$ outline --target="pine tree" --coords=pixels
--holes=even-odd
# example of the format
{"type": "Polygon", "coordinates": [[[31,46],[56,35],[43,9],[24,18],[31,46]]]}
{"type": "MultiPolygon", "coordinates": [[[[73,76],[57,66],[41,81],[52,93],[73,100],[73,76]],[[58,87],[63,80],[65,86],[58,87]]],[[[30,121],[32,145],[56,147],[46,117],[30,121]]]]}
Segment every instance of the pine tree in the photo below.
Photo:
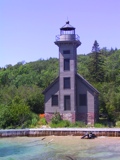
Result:
{"type": "Polygon", "coordinates": [[[95,53],[99,53],[100,51],[99,45],[97,41],[98,40],[95,40],[92,48],[92,52],[95,53]]]}
{"type": "Polygon", "coordinates": [[[88,66],[90,67],[88,68],[89,70],[90,75],[93,82],[102,82],[104,79],[104,72],[103,68],[104,64],[104,60],[102,54],[101,54],[98,42],[95,40],[94,44],[93,44],[91,56],[91,60],[88,66]]]}

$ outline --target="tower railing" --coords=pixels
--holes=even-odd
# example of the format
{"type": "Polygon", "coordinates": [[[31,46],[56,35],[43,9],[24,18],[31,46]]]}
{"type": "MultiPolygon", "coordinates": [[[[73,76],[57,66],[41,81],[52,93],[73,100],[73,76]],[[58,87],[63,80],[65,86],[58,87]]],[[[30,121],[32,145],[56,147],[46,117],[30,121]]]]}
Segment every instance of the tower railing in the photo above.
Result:
{"type": "Polygon", "coordinates": [[[80,37],[76,34],[65,34],[61,35],[57,35],[55,38],[56,41],[79,41],[80,39],[80,37]]]}

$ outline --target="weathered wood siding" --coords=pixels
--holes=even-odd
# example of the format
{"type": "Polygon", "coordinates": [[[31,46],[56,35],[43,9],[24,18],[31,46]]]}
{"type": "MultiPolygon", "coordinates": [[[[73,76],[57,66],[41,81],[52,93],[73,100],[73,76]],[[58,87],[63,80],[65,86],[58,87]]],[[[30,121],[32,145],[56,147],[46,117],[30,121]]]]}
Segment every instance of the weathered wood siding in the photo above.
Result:
{"type": "Polygon", "coordinates": [[[71,121],[75,121],[75,114],[76,98],[76,94],[75,77],[77,69],[76,68],[77,64],[76,66],[76,45],[72,45],[71,43],[73,42],[67,42],[69,43],[64,43],[60,45],[59,50],[59,83],[60,81],[59,86],[59,103],[60,101],[59,105],[61,112],[60,112],[63,118],[63,119],[67,119],[71,121]],[[69,111],[65,111],[64,108],[64,96],[66,95],[70,95],[70,99],[71,109],[69,111]],[[70,59],[70,70],[68,71],[64,71],[64,59],[70,59]],[[70,89],[64,89],[64,78],[66,77],[70,77],[70,89]],[[70,50],[70,54],[63,54],[64,49],[65,50],[70,50]]]}
{"type": "Polygon", "coordinates": [[[58,100],[59,98],[59,81],[55,82],[57,83],[54,83],[52,87],[46,92],[45,97],[45,104],[44,102],[45,106],[45,113],[48,113],[46,112],[50,113],[54,113],[57,112],[55,111],[60,112],[59,105],[59,99],[58,102],[58,106],[52,106],[52,97],[51,99],[52,95],[58,95],[58,100]]]}
{"type": "Polygon", "coordinates": [[[60,84],[59,91],[60,95],[59,93],[60,98],[59,101],[60,101],[60,105],[61,113],[66,112],[68,112],[68,111],[64,111],[64,96],[66,95],[70,95],[71,103],[71,111],[69,111],[70,112],[74,112],[75,110],[75,81],[76,65],[76,50],[75,46],[68,43],[64,44],[62,44],[59,48],[59,80],[60,84]],[[70,82],[71,88],[69,89],[64,89],[64,78],[66,77],[70,77],[70,82]],[[70,59],[70,70],[68,71],[64,71],[64,59],[66,59],[66,58],[70,59]],[[70,50],[70,54],[63,54],[64,49],[65,50],[70,50]]]}
{"type": "Polygon", "coordinates": [[[79,79],[81,78],[76,77],[76,85],[77,85],[76,89],[77,87],[76,92],[76,98],[77,96],[76,101],[77,101],[76,106],[77,104],[76,109],[76,120],[82,120],[89,124],[89,123],[92,124],[94,123],[95,115],[96,114],[98,114],[98,104],[97,95],[95,98],[94,93],[95,95],[94,91],[90,90],[92,89],[87,86],[86,85],[83,80],[79,79]],[[82,94],[86,94],[87,96],[87,105],[85,106],[79,106],[79,95],[82,94]]]}

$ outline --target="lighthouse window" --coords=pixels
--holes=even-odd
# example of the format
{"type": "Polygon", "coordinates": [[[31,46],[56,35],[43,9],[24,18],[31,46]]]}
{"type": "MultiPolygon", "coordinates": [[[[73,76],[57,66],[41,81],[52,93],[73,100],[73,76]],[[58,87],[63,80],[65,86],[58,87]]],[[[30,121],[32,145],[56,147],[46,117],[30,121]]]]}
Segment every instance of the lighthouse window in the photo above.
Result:
{"type": "Polygon", "coordinates": [[[86,106],[87,104],[87,95],[85,94],[80,94],[79,97],[79,106],[86,106]]]}
{"type": "Polygon", "coordinates": [[[64,80],[64,89],[70,89],[70,77],[65,77],[64,80]]]}
{"type": "Polygon", "coordinates": [[[52,95],[52,106],[58,106],[58,95],[52,95]]]}
{"type": "Polygon", "coordinates": [[[70,59],[64,59],[64,70],[70,70],[70,59]]]}
{"type": "Polygon", "coordinates": [[[65,50],[64,49],[63,54],[70,54],[70,50],[65,50]]]}
{"type": "Polygon", "coordinates": [[[71,95],[67,95],[65,96],[64,97],[64,110],[70,110],[71,109],[70,96],[71,95]]]}

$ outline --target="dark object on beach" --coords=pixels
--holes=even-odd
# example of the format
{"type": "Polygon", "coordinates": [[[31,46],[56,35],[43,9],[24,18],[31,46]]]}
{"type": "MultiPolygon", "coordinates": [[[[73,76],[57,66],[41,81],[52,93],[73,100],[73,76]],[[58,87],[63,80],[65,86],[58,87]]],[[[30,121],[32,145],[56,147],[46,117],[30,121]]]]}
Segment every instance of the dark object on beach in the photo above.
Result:
{"type": "Polygon", "coordinates": [[[46,138],[44,137],[40,140],[44,140],[46,138]]]}
{"type": "Polygon", "coordinates": [[[82,135],[81,139],[87,138],[88,139],[93,139],[97,137],[96,135],[91,132],[90,132],[88,133],[86,133],[83,137],[82,135]]]}

